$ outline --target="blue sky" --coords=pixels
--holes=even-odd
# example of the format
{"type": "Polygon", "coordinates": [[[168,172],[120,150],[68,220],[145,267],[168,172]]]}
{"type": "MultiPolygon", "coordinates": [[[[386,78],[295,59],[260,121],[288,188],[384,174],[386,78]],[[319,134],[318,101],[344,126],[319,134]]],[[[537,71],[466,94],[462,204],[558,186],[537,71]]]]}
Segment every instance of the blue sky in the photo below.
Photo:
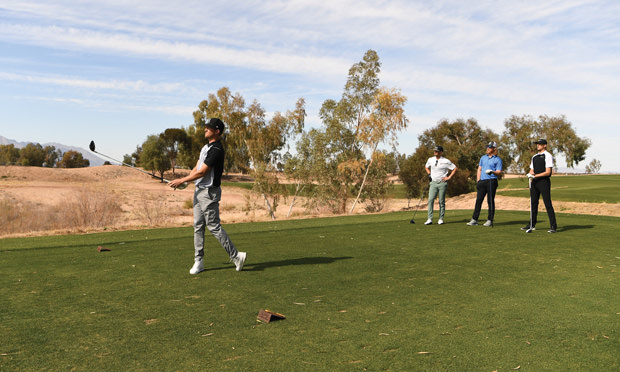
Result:
{"type": "Polygon", "coordinates": [[[620,142],[620,3],[616,1],[563,0],[559,1],[465,1],[455,0],[413,1],[273,1],[159,1],[0,0],[0,135],[17,141],[54,142],[86,148],[92,138],[100,151],[117,159],[131,152],[149,136],[171,127],[189,126],[198,103],[224,85],[241,94],[248,104],[256,98],[268,112],[292,110],[298,97],[307,100],[307,127],[319,126],[318,111],[325,98],[340,99],[350,65],[360,61],[367,49],[377,50],[382,63],[381,82],[383,86],[400,88],[408,100],[405,112],[411,121],[408,130],[400,134],[398,150],[409,155],[416,149],[418,135],[442,119],[476,118],[481,126],[502,133],[504,120],[512,115],[565,115],[580,136],[588,137],[593,143],[579,169],[595,158],[603,163],[602,171],[620,172],[615,146],[620,142]]]}

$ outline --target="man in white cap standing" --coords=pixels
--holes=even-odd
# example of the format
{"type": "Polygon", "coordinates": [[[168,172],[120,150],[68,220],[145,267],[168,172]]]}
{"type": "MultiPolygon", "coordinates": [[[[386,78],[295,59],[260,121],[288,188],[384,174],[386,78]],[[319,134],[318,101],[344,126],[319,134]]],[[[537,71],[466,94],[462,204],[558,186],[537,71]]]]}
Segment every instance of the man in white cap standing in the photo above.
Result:
{"type": "Polygon", "coordinates": [[[444,150],[442,146],[436,146],[434,150],[434,156],[429,158],[425,165],[425,170],[428,174],[430,183],[429,187],[428,208],[428,220],[423,224],[428,225],[432,224],[434,202],[435,198],[438,198],[440,213],[438,223],[440,225],[444,223],[445,210],[445,198],[448,182],[454,175],[457,169],[457,167],[448,159],[443,157],[444,150]]]}
{"type": "Polygon", "coordinates": [[[481,157],[477,171],[477,196],[474,210],[471,221],[466,224],[472,226],[478,225],[478,219],[480,215],[483,200],[486,195],[488,207],[488,217],[483,226],[493,226],[494,215],[495,211],[495,196],[498,185],[498,176],[501,175],[503,165],[502,161],[497,155],[497,143],[492,141],[487,144],[486,149],[486,154],[481,157]]]}

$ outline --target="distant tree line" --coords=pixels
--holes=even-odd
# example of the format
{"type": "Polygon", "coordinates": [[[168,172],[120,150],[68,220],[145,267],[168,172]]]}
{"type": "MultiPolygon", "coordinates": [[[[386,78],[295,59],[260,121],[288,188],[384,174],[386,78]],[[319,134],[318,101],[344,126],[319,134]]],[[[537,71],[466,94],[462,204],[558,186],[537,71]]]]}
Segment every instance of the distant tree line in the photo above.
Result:
{"type": "Polygon", "coordinates": [[[54,168],[74,168],[87,167],[91,164],[88,159],[84,159],[82,153],[71,150],[63,153],[60,149],[56,149],[55,146],[43,146],[37,143],[30,143],[20,149],[11,144],[7,145],[0,145],[0,165],[13,165],[30,166],[54,168]]]}
{"type": "MultiPolygon", "coordinates": [[[[419,146],[408,155],[395,152],[399,132],[406,129],[409,121],[403,110],[407,100],[398,89],[380,86],[379,76],[381,64],[376,51],[368,50],[361,61],[351,67],[340,99],[327,99],[319,111],[322,127],[305,130],[305,100],[299,97],[294,108],[283,113],[277,111],[269,119],[260,103],[254,100],[249,106],[241,95],[223,87],[200,103],[193,114],[194,122],[186,128],[170,128],[157,135],[151,135],[130,155],[125,155],[124,161],[160,174],[177,167],[193,168],[204,143],[203,125],[208,117],[219,117],[228,125],[223,140],[227,153],[225,168],[227,172],[250,174],[255,178],[254,190],[261,194],[272,218],[282,198],[292,197],[289,213],[300,194],[308,195],[306,208],[342,213],[352,212],[358,202],[366,202],[365,207],[368,211],[380,211],[384,206],[393,174],[397,175],[406,186],[408,198],[419,197],[428,184],[424,165],[436,145],[444,146],[445,153],[459,168],[448,189],[452,196],[474,191],[477,165],[488,141],[497,141],[505,170],[517,173],[526,172],[535,147],[531,144],[535,139],[546,138],[555,157],[564,156],[569,167],[573,167],[585,159],[585,154],[591,143],[589,139],[578,137],[571,123],[563,115],[552,117],[542,115],[536,118],[528,115],[510,117],[504,121],[503,133],[481,128],[476,119],[440,120],[437,125],[418,136],[419,146]],[[286,176],[294,186],[292,194],[280,184],[277,174],[286,176]]],[[[600,162],[596,161],[587,168],[589,172],[600,170],[600,162]]]]}

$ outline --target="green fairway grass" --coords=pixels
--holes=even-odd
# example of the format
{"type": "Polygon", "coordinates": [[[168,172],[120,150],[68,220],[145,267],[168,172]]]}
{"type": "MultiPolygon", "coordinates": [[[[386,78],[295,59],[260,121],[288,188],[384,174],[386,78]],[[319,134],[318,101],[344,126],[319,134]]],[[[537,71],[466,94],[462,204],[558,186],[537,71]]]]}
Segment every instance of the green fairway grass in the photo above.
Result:
{"type": "MultiPolygon", "coordinates": [[[[620,175],[583,175],[581,176],[553,176],[551,179],[551,192],[552,200],[595,203],[620,203],[620,175]]],[[[529,198],[528,182],[526,177],[502,179],[499,183],[498,195],[522,197],[529,198]],[[512,189],[510,190],[502,191],[502,189],[512,189]]]]}
{"type": "Polygon", "coordinates": [[[620,371],[620,279],[619,218],[558,214],[559,233],[547,234],[547,217],[541,212],[538,230],[528,235],[519,229],[529,219],[529,213],[497,211],[495,228],[464,226],[472,211],[447,211],[446,224],[423,226],[424,217],[410,225],[411,213],[405,213],[227,225],[227,231],[238,248],[249,253],[243,272],[237,272],[213,237],[207,240],[205,271],[192,277],[188,272],[193,260],[192,227],[0,240],[0,371],[13,371],[501,371],[620,371]],[[283,313],[287,319],[265,324],[256,321],[260,308],[283,313]],[[111,250],[99,253],[98,245],[111,250]]]}

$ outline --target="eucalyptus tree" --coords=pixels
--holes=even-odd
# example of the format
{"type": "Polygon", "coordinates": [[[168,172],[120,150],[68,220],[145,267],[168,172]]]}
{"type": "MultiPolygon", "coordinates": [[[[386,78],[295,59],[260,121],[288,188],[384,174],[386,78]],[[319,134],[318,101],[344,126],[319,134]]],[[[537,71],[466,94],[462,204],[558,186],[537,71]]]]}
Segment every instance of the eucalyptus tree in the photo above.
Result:
{"type": "MultiPolygon", "coordinates": [[[[438,145],[444,147],[444,156],[452,161],[459,169],[450,182],[450,186],[447,191],[448,195],[453,196],[472,191],[474,190],[477,169],[480,157],[484,154],[486,144],[490,141],[498,141],[500,136],[489,129],[482,129],[475,118],[471,118],[467,120],[459,119],[452,121],[445,119],[440,120],[436,126],[426,130],[418,137],[419,145],[410,161],[416,164],[411,178],[424,181],[428,178],[424,168],[425,161],[433,155],[433,148],[438,145]]],[[[500,141],[499,145],[501,158],[505,164],[510,162],[510,157],[508,153],[504,154],[501,149],[503,145],[500,141]]],[[[416,188],[423,184],[418,183],[416,188]]]]}
{"type": "Polygon", "coordinates": [[[563,115],[552,117],[545,115],[540,115],[537,119],[529,115],[518,116],[514,115],[504,121],[505,129],[502,136],[502,143],[507,146],[507,150],[514,161],[510,169],[515,172],[528,172],[530,160],[535,151],[534,141],[540,138],[548,140],[548,149],[554,156],[554,161],[562,154],[565,158],[567,166],[572,168],[585,159],[585,153],[592,143],[588,138],[578,136],[570,121],[563,115]]]}
{"type": "Polygon", "coordinates": [[[160,135],[149,135],[142,145],[138,163],[137,164],[147,170],[151,171],[152,174],[159,173],[159,178],[164,178],[164,172],[171,169],[171,165],[170,160],[166,153],[164,141],[160,135]]]}
{"type": "Polygon", "coordinates": [[[187,134],[185,130],[176,128],[167,128],[164,132],[160,134],[160,138],[163,142],[163,145],[166,156],[167,155],[171,165],[173,174],[175,173],[175,169],[177,165],[177,159],[180,151],[184,146],[188,148],[189,144],[187,134]]]}
{"type": "Polygon", "coordinates": [[[90,165],[90,161],[88,159],[84,159],[82,152],[71,150],[64,153],[61,160],[57,164],[59,168],[78,168],[87,167],[90,165]]]}
{"type": "MultiPolygon", "coordinates": [[[[379,145],[386,142],[394,148],[397,144],[397,134],[407,128],[408,120],[404,113],[404,105],[408,99],[395,89],[381,88],[376,92],[372,102],[370,112],[363,117],[357,131],[357,137],[363,148],[370,150],[369,161],[365,166],[365,172],[356,198],[349,212],[352,213],[361,195],[365,185],[379,145]]],[[[377,183],[385,187],[375,189],[380,197],[387,192],[387,188],[390,184],[385,182],[388,174],[375,173],[383,182],[377,183]]]]}

